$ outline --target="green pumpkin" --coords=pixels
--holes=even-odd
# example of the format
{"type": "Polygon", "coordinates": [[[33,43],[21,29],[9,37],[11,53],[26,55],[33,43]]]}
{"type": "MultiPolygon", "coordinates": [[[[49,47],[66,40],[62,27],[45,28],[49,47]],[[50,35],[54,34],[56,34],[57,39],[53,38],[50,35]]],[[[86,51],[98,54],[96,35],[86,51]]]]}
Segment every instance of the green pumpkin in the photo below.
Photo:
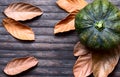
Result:
{"type": "Polygon", "coordinates": [[[93,2],[89,4],[84,8],[77,13],[75,19],[75,26],[76,30],[78,33],[81,44],[82,43],[88,47],[95,49],[108,49],[112,48],[116,46],[120,43],[120,13],[119,9],[110,2],[107,0],[94,0],[93,2]]]}

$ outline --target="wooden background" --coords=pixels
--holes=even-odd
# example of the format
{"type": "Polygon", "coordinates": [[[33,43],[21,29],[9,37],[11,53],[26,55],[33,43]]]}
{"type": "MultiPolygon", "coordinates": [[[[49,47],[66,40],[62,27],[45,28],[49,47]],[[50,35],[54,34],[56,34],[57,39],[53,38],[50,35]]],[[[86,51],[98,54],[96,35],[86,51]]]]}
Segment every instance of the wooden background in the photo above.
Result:
{"type": "MultiPolygon", "coordinates": [[[[55,0],[0,0],[0,77],[8,77],[10,76],[5,75],[3,71],[4,68],[8,61],[9,61],[14,58],[20,57],[31,56],[36,56],[34,57],[38,58],[39,62],[38,66],[27,71],[14,77],[73,77],[72,68],[74,64],[76,59],[73,55],[73,48],[75,44],[78,40],[77,35],[75,31],[67,32],[69,33],[60,34],[56,36],[53,33],[54,25],[59,21],[65,17],[66,17],[67,13],[63,10],[58,7],[55,2],[57,1],[55,0]],[[11,3],[13,3],[14,2],[26,2],[35,5],[43,10],[44,14],[41,16],[29,21],[23,22],[22,23],[29,25],[34,30],[36,37],[34,42],[30,42],[20,41],[12,37],[4,28],[2,24],[2,19],[6,17],[4,15],[3,13],[4,9],[11,3]]],[[[120,64],[119,62],[116,68],[109,77],[120,77],[120,64]]],[[[120,1],[120,0],[111,0],[113,3],[119,7],[120,1]]],[[[91,2],[91,0],[86,0],[89,2],[91,2]]],[[[90,77],[92,77],[91,75],[90,77]]]]}

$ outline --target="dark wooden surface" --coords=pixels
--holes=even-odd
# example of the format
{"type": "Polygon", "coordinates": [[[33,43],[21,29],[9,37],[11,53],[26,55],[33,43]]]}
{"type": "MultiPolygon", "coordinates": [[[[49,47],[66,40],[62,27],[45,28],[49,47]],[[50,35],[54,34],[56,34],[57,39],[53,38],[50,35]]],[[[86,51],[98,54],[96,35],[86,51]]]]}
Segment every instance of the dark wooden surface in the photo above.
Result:
{"type": "MultiPolygon", "coordinates": [[[[74,64],[76,59],[73,55],[73,48],[75,44],[78,40],[76,32],[72,31],[64,34],[61,34],[56,36],[53,34],[53,30],[55,23],[64,18],[67,14],[64,10],[60,9],[56,4],[56,0],[0,0],[0,77],[10,77],[6,75],[5,75],[3,71],[4,68],[8,61],[9,61],[12,59],[17,57],[34,56],[37,58],[38,58],[39,62],[38,66],[19,75],[13,77],[73,77],[72,68],[74,64]],[[4,15],[3,13],[4,9],[11,3],[13,3],[14,2],[26,2],[35,5],[43,10],[44,14],[41,16],[33,19],[33,20],[22,22],[23,23],[29,25],[34,31],[36,36],[35,39],[37,39],[33,42],[28,42],[20,41],[14,38],[6,31],[2,25],[2,19],[6,17],[4,15]]],[[[120,77],[120,62],[119,62],[116,68],[109,77],[120,77]]],[[[111,0],[113,3],[119,7],[120,1],[118,0],[111,0]]],[[[90,2],[93,0],[88,0],[86,1],[90,2]]]]}

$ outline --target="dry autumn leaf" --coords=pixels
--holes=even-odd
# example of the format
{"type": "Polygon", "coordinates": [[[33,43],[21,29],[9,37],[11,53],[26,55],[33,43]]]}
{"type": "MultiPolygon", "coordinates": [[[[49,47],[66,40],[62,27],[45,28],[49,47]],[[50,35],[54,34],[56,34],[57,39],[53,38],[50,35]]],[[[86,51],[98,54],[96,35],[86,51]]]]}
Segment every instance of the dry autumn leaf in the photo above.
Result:
{"type": "Polygon", "coordinates": [[[93,63],[93,73],[94,77],[108,77],[108,76],[114,69],[118,62],[120,56],[119,51],[120,50],[117,49],[113,50],[109,52],[105,53],[100,53],[102,54],[98,53],[93,54],[93,59],[92,57],[93,63]],[[101,55],[103,56],[100,56],[101,55]]]}
{"type": "Polygon", "coordinates": [[[73,68],[74,77],[85,77],[89,76],[92,72],[92,55],[93,54],[89,53],[88,54],[80,56],[79,57],[76,62],[73,68]]]}
{"type": "Polygon", "coordinates": [[[60,7],[68,12],[71,12],[82,9],[83,8],[88,4],[85,0],[63,0],[65,1],[61,0],[59,0],[55,3],[57,3],[59,7],[60,7]]]}
{"type": "Polygon", "coordinates": [[[32,29],[27,26],[20,23],[10,18],[6,18],[4,19],[3,20],[3,24],[7,31],[13,36],[18,39],[23,40],[34,40],[35,39],[34,32],[33,33],[32,29]]]}
{"type": "Polygon", "coordinates": [[[77,42],[77,43],[74,47],[74,56],[79,56],[84,55],[88,53],[89,53],[88,49],[83,45],[79,42],[77,42]]]}
{"type": "Polygon", "coordinates": [[[14,59],[8,63],[6,67],[4,68],[4,72],[8,75],[15,75],[25,71],[37,65],[38,64],[38,60],[34,57],[27,57],[23,58],[18,58],[14,59]]]}
{"type": "Polygon", "coordinates": [[[38,7],[33,6],[33,5],[21,2],[18,3],[13,3],[8,6],[5,10],[4,12],[6,16],[13,19],[17,21],[21,20],[22,21],[31,19],[42,14],[41,8],[40,10],[38,7]]]}
{"type": "Polygon", "coordinates": [[[71,13],[64,19],[57,23],[55,27],[54,28],[54,34],[65,32],[72,30],[75,30],[74,24],[75,16],[76,13],[74,12],[72,13],[71,13]]]}
{"type": "Polygon", "coordinates": [[[78,13],[78,11],[85,7],[87,4],[88,3],[84,0],[63,0],[65,1],[61,0],[58,0],[57,2],[58,6],[59,6],[63,9],[71,13],[65,18],[56,24],[54,28],[54,34],[65,32],[72,30],[75,30],[74,23],[76,13],[78,13]]]}

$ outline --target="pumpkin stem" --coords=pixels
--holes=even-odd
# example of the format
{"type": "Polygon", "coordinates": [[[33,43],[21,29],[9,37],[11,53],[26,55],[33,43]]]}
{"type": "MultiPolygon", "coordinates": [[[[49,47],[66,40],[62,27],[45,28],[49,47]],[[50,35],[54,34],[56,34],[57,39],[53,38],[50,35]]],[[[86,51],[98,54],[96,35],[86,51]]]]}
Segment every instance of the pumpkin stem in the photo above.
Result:
{"type": "Polygon", "coordinates": [[[100,30],[100,31],[104,29],[103,23],[105,22],[101,21],[103,20],[96,22],[95,27],[96,29],[100,30]]]}

